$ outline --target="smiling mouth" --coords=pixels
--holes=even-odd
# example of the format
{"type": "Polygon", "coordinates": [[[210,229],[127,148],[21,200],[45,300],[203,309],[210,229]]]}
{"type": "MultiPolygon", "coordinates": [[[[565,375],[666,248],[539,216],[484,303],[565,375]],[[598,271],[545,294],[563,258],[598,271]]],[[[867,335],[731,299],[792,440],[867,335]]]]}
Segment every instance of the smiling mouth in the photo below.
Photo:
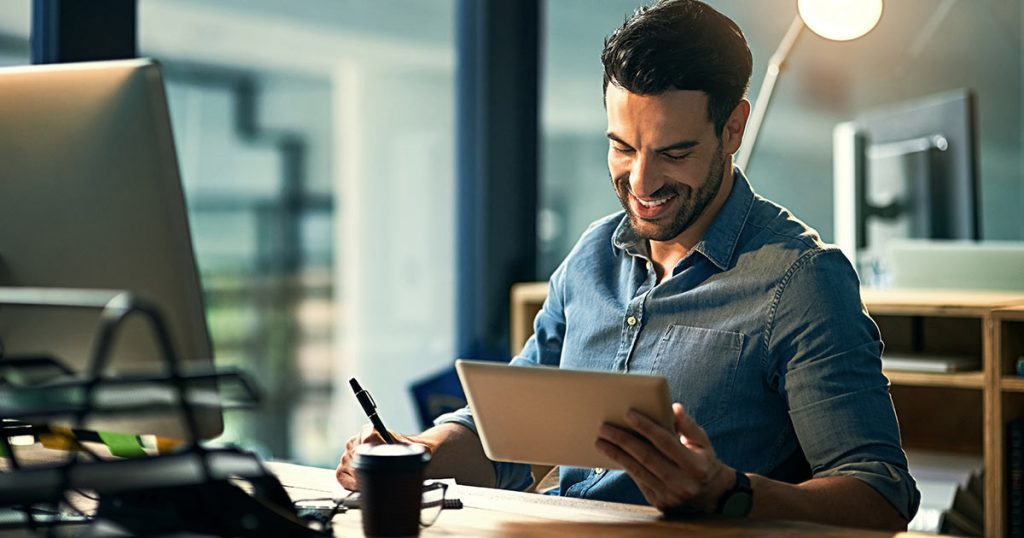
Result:
{"type": "Polygon", "coordinates": [[[634,196],[638,203],[644,207],[649,208],[654,208],[663,205],[676,196],[672,195],[667,197],[666,197],[655,200],[644,200],[640,198],[634,196]]]}
{"type": "Polygon", "coordinates": [[[678,198],[678,193],[655,199],[649,199],[645,200],[630,194],[631,197],[636,203],[634,211],[637,217],[647,220],[654,220],[662,217],[667,214],[671,202],[678,198]]]}

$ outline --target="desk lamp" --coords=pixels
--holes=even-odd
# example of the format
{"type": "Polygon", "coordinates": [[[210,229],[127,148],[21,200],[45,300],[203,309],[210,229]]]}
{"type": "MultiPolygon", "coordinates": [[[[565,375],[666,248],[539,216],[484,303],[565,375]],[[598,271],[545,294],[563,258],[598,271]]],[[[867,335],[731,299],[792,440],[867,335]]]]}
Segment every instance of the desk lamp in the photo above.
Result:
{"type": "Polygon", "coordinates": [[[745,141],[738,154],[737,165],[746,170],[756,146],[759,132],[772,97],[777,80],[785,68],[791,51],[806,26],[821,37],[836,41],[847,41],[859,38],[875,27],[881,17],[883,5],[883,0],[797,0],[798,12],[775,52],[770,59],[768,67],[752,111],[746,131],[745,141]]]}

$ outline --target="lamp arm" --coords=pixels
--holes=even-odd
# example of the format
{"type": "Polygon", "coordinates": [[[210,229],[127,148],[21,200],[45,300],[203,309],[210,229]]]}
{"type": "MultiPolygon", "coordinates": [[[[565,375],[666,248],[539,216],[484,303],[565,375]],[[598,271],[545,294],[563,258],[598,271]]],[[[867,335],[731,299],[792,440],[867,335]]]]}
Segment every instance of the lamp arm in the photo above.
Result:
{"type": "Polygon", "coordinates": [[[745,131],[744,142],[737,156],[737,165],[746,171],[755,148],[761,126],[771,101],[777,80],[786,66],[791,51],[806,26],[798,14],[794,19],[779,45],[771,58],[752,110],[750,118],[745,131]]]}

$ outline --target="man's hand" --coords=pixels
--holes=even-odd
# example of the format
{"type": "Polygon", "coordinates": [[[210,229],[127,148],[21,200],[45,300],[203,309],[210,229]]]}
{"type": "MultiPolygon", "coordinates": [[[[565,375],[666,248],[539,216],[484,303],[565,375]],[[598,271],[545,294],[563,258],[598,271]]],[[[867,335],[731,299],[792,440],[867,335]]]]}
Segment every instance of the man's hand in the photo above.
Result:
{"type": "MultiPolygon", "coordinates": [[[[336,470],[336,477],[339,483],[346,489],[352,491],[357,491],[359,487],[357,476],[353,466],[356,447],[362,444],[383,444],[384,440],[371,424],[366,424],[357,435],[352,436],[347,442],[345,451],[336,470]]],[[[421,444],[426,446],[428,452],[433,452],[433,447],[410,436],[389,432],[398,443],[413,444],[421,444]]]]}
{"type": "Polygon", "coordinates": [[[717,458],[705,431],[686,415],[681,404],[676,403],[672,406],[675,419],[675,431],[669,430],[636,411],[630,411],[625,418],[634,433],[608,424],[602,425],[596,445],[600,451],[622,466],[637,485],[649,503],[666,513],[680,508],[694,508],[703,512],[713,512],[721,495],[734,485],[735,472],[717,458]]]}

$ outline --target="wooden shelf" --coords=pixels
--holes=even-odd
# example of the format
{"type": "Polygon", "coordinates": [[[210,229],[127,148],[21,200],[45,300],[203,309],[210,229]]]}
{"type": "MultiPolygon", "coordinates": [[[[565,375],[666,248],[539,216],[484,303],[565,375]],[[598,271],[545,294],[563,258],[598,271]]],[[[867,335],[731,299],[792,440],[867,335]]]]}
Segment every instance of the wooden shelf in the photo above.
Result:
{"type": "Polygon", "coordinates": [[[993,312],[993,315],[997,318],[1005,320],[1018,321],[1024,321],[1024,306],[1015,306],[1011,307],[1007,307],[998,309],[993,312]]]}
{"type": "Polygon", "coordinates": [[[931,373],[885,370],[884,373],[893,385],[939,387],[969,389],[982,389],[984,385],[984,372],[976,371],[952,373],[931,373]]]}
{"type": "Polygon", "coordinates": [[[1024,377],[1012,376],[1002,376],[1000,382],[1000,387],[1003,392],[1017,392],[1024,393],[1024,377]]]}
{"type": "Polygon", "coordinates": [[[916,290],[882,290],[862,287],[862,300],[872,315],[955,316],[984,316],[994,309],[1024,304],[1024,294],[986,291],[916,290]]]}

